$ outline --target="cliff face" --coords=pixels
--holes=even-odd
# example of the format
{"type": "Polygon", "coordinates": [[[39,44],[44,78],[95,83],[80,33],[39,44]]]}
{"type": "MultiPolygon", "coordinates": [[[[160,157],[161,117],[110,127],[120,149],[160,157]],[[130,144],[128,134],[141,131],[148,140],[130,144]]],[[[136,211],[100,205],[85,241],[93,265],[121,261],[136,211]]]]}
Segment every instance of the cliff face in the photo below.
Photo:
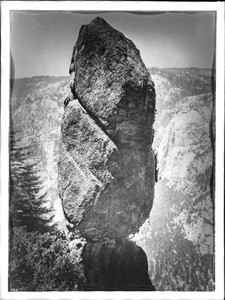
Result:
{"type": "Polygon", "coordinates": [[[155,135],[153,146],[157,155],[158,181],[155,186],[154,206],[150,216],[150,223],[146,222],[140,230],[136,240],[146,253],[148,258],[150,276],[157,290],[191,290],[210,291],[214,290],[214,201],[211,188],[211,178],[214,166],[213,161],[212,144],[210,139],[211,129],[210,119],[213,112],[212,103],[211,74],[210,70],[188,69],[190,70],[151,70],[157,93],[156,100],[156,107],[157,111],[154,125],[155,135]]]}
{"type": "MultiPolygon", "coordinates": [[[[213,255],[213,223],[214,215],[212,194],[210,180],[213,169],[212,148],[210,137],[210,120],[212,113],[212,92],[205,82],[205,93],[195,92],[195,95],[187,94],[182,96],[182,90],[177,90],[177,100],[173,102],[173,98],[167,94],[168,98],[158,96],[159,110],[157,113],[155,126],[156,138],[154,142],[154,147],[158,155],[158,167],[161,180],[167,185],[168,189],[172,189],[175,197],[180,197],[180,203],[173,206],[173,209],[176,216],[173,221],[177,225],[181,226],[184,236],[198,246],[202,255],[209,253],[213,255]],[[167,117],[167,123],[163,122],[167,117]]],[[[163,87],[158,87],[162,91],[163,87]]]]}
{"type": "Polygon", "coordinates": [[[80,230],[83,236],[94,240],[105,237],[112,238],[129,235],[136,232],[148,216],[152,206],[154,194],[155,172],[154,156],[151,149],[153,134],[153,126],[155,111],[155,95],[154,86],[149,73],[141,60],[139,52],[133,43],[121,33],[114,29],[101,18],[97,18],[89,24],[81,27],[78,39],[73,51],[70,68],[71,80],[70,86],[73,96],[65,100],[65,110],[62,122],[59,164],[59,191],[66,218],[80,230]]]}

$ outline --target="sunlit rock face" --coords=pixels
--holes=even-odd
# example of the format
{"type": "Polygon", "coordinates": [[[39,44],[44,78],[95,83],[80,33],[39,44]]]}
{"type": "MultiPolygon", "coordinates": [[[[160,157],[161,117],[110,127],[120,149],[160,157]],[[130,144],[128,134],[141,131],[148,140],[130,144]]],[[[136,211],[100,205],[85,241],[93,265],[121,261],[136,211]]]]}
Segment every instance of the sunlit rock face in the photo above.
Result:
{"type": "Polygon", "coordinates": [[[210,119],[212,112],[212,94],[203,94],[185,98],[180,103],[174,116],[168,124],[160,145],[158,148],[159,167],[162,178],[167,181],[167,185],[173,188],[174,192],[182,194],[182,209],[178,208],[176,212],[177,216],[173,221],[183,227],[183,231],[187,239],[199,245],[199,248],[202,254],[213,253],[213,200],[211,197],[210,184],[210,180],[212,169],[212,147],[210,139],[210,119]]]}
{"type": "Polygon", "coordinates": [[[155,113],[155,95],[154,86],[149,73],[141,59],[140,54],[134,44],[121,33],[114,29],[101,18],[96,18],[89,24],[81,27],[78,39],[73,51],[70,68],[72,98],[68,98],[65,102],[65,110],[62,122],[59,164],[59,192],[65,214],[68,220],[78,228],[84,237],[89,236],[92,240],[104,237],[114,238],[112,237],[126,236],[137,231],[149,215],[153,203],[155,175],[155,164],[154,157],[151,147],[153,136],[153,125],[155,113]]]}
{"type": "Polygon", "coordinates": [[[213,291],[215,287],[214,224],[214,201],[211,180],[214,169],[212,140],[214,140],[215,129],[213,119],[213,107],[212,72],[208,69],[190,69],[150,69],[156,88],[156,107],[157,111],[154,125],[155,133],[153,146],[158,158],[158,181],[155,186],[155,192],[154,205],[148,221],[143,225],[135,239],[147,254],[149,266],[149,274],[157,290],[164,291],[168,290],[191,291],[213,291]]]}

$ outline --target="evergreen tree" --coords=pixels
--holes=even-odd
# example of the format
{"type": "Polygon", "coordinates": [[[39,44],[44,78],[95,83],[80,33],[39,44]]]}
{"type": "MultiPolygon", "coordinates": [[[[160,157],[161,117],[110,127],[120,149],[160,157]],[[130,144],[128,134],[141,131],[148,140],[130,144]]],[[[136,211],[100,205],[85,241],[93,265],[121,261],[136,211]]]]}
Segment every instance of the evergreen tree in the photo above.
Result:
{"type": "Polygon", "coordinates": [[[42,187],[42,183],[35,164],[29,161],[29,157],[31,149],[30,147],[17,147],[18,142],[15,142],[15,134],[12,134],[10,141],[10,208],[10,227],[24,226],[29,231],[47,232],[54,229],[54,225],[50,225],[53,217],[48,217],[51,210],[46,207],[46,194],[41,194],[42,187]]]}

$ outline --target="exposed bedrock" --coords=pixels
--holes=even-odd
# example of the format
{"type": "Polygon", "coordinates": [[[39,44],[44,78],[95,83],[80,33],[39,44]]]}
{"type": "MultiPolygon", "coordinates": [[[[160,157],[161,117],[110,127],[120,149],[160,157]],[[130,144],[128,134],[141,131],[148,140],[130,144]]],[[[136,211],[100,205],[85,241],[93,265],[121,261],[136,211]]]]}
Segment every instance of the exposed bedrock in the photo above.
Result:
{"type": "Polygon", "coordinates": [[[100,18],[96,18],[89,24],[81,27],[78,39],[73,50],[70,69],[71,77],[71,90],[73,95],[64,102],[65,110],[62,122],[59,167],[59,191],[65,214],[69,222],[74,224],[84,237],[91,236],[92,240],[100,239],[104,237],[111,238],[126,236],[137,231],[149,215],[153,203],[155,176],[155,164],[154,157],[151,147],[153,136],[153,125],[155,113],[155,95],[154,84],[147,69],[141,59],[139,52],[131,40],[127,39],[123,34],[113,28],[100,18]]]}

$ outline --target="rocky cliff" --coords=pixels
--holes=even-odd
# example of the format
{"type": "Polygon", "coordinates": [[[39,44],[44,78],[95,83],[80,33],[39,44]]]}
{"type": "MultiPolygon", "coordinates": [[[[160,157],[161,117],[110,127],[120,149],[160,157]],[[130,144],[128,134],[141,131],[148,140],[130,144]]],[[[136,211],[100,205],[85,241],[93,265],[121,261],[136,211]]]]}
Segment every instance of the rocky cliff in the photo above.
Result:
{"type": "Polygon", "coordinates": [[[96,18],[89,24],[81,27],[78,39],[73,51],[70,68],[71,80],[70,86],[73,96],[65,100],[65,110],[62,122],[59,167],[59,191],[66,218],[79,229],[84,237],[94,240],[105,237],[112,238],[126,236],[137,231],[149,215],[152,206],[154,194],[155,170],[154,156],[151,147],[153,136],[153,126],[155,111],[155,95],[154,86],[149,73],[141,59],[140,54],[134,44],[121,33],[114,29],[101,18],[96,18]]]}

